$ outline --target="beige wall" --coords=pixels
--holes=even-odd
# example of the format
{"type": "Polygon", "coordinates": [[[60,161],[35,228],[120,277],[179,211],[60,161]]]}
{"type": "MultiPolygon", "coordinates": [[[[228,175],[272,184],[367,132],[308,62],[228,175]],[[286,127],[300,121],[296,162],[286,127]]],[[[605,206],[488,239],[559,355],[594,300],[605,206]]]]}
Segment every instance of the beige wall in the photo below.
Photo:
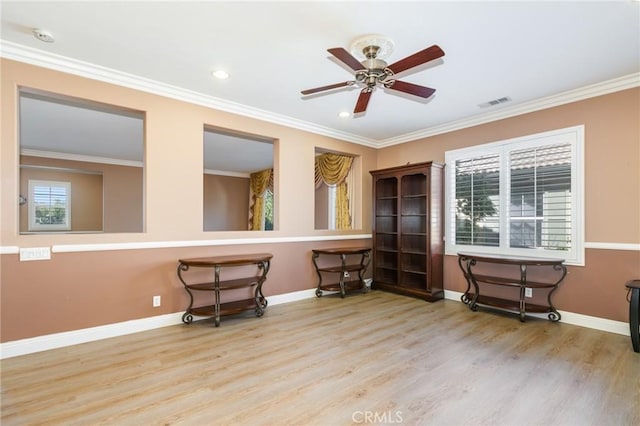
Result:
{"type": "MultiPolygon", "coordinates": [[[[586,132],[586,242],[639,244],[640,240],[640,141],[640,89],[628,90],[379,150],[142,92],[2,59],[0,181],[0,247],[24,247],[138,243],[177,242],[219,239],[310,237],[371,233],[371,181],[369,170],[428,160],[443,161],[446,150],[582,124],[586,132]],[[19,162],[17,132],[17,87],[24,86],[129,108],[145,112],[144,218],[147,232],[76,235],[19,235],[18,228],[19,162]],[[203,231],[202,129],[205,124],[271,137],[275,142],[275,191],[276,231],[266,232],[235,231],[215,233],[203,231]],[[315,231],[313,174],[314,156],[317,148],[360,156],[358,182],[361,187],[356,222],[363,225],[350,232],[315,231]]],[[[134,250],[83,251],[75,253],[54,252],[50,261],[20,262],[17,254],[1,254],[1,338],[3,342],[182,311],[185,307],[185,294],[175,274],[178,258],[232,253],[273,252],[272,268],[264,290],[268,296],[312,288],[317,284],[310,257],[311,248],[370,245],[370,239],[343,241],[212,245],[134,250]],[[151,308],[152,295],[162,295],[163,306],[151,308]]],[[[640,277],[640,251],[587,249],[585,267],[572,267],[556,298],[558,309],[626,322],[628,306],[623,285],[626,280],[640,277]]],[[[445,257],[445,289],[464,292],[464,283],[453,256],[445,257]]]]}
{"type": "Polygon", "coordinates": [[[83,173],[75,171],[53,170],[46,168],[21,168],[20,183],[20,193],[27,199],[26,203],[20,206],[20,232],[29,232],[29,204],[33,202],[29,189],[29,180],[43,180],[65,182],[69,182],[71,186],[71,232],[84,232],[88,231],[103,232],[103,174],[83,173]]]}
{"type": "MultiPolygon", "coordinates": [[[[137,243],[169,246],[194,241],[194,248],[168,249],[89,251],[74,253],[54,252],[50,261],[19,262],[17,254],[1,254],[1,338],[2,342],[181,311],[185,308],[185,295],[175,274],[178,258],[218,254],[268,252],[274,253],[272,268],[265,290],[268,295],[278,294],[313,288],[316,284],[311,262],[310,249],[371,244],[369,239],[331,242],[207,245],[207,241],[220,240],[303,237],[309,239],[338,235],[370,234],[371,179],[367,171],[375,168],[377,154],[375,149],[266,122],[9,60],[2,59],[1,87],[0,208],[0,247],[69,247],[137,243]],[[145,112],[145,158],[142,215],[146,232],[124,232],[99,234],[19,235],[19,162],[17,116],[17,89],[22,86],[145,112]],[[204,232],[203,167],[202,130],[206,125],[268,137],[274,140],[275,200],[275,231],[254,231],[204,232]],[[314,230],[314,159],[316,149],[348,153],[359,157],[358,183],[362,189],[358,199],[358,228],[351,231],[314,230]],[[163,295],[161,308],[151,308],[152,295],[163,295]]],[[[128,203],[119,203],[120,210],[128,203]]]]}
{"type": "MultiPolygon", "coordinates": [[[[93,197],[101,199],[88,200],[83,197],[88,194],[82,194],[82,203],[86,205],[91,204],[95,210],[99,203],[100,213],[100,220],[99,229],[106,233],[143,232],[143,181],[144,171],[143,167],[137,167],[78,161],[25,156],[21,156],[21,164],[72,169],[86,171],[92,173],[99,173],[101,177],[101,187],[99,191],[93,191],[93,197]]],[[[78,217],[72,214],[73,230],[78,231],[95,230],[86,224],[77,223],[78,217]]],[[[21,210],[20,227],[22,229],[23,219],[21,210]]],[[[79,197],[72,197],[75,203],[79,197]]],[[[23,181],[24,169],[20,179],[23,181]]],[[[88,221],[84,217],[82,221],[88,221]]]]}
{"type": "MultiPolygon", "coordinates": [[[[585,231],[587,243],[640,244],[640,88],[635,88],[477,126],[382,149],[378,153],[378,169],[401,164],[432,160],[444,162],[445,151],[578,125],[585,125],[585,231]]],[[[585,267],[569,267],[569,273],[554,297],[557,309],[621,321],[628,321],[628,306],[624,282],[640,277],[640,252],[636,250],[607,250],[587,248],[585,267]]],[[[466,286],[453,255],[445,258],[445,289],[463,292],[466,286]]]]}
{"type": "Polygon", "coordinates": [[[249,193],[249,178],[204,174],[204,231],[236,231],[248,229],[249,193]]]}
{"type": "Polygon", "coordinates": [[[328,189],[327,185],[322,184],[315,191],[315,229],[328,229],[328,189]]]}

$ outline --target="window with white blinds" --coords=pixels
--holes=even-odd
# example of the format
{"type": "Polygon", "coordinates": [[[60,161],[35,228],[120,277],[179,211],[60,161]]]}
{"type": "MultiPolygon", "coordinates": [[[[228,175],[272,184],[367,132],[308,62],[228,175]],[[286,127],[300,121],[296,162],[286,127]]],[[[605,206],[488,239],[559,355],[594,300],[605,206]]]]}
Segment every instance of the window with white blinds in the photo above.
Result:
{"type": "Polygon", "coordinates": [[[490,155],[463,159],[455,161],[455,217],[456,225],[455,229],[456,243],[462,245],[499,246],[500,233],[500,155],[490,155]]]}
{"type": "Polygon", "coordinates": [[[29,190],[29,197],[27,201],[29,206],[29,224],[28,229],[31,231],[44,231],[67,230],[71,229],[71,182],[64,182],[40,180],[29,180],[28,184],[29,190]]]}
{"type": "Polygon", "coordinates": [[[446,254],[455,254],[460,251],[560,258],[572,264],[584,264],[583,233],[583,158],[584,132],[583,125],[550,132],[447,152],[445,158],[447,166],[446,203],[448,210],[446,217],[446,254]]]}

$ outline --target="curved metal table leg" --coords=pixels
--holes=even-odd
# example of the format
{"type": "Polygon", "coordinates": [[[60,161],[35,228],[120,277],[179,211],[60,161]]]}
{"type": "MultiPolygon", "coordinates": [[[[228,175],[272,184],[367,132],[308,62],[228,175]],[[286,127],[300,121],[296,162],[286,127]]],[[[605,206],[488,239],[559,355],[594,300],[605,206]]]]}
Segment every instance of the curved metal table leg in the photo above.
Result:
{"type": "Polygon", "coordinates": [[[324,294],[323,293],[321,289],[322,281],[322,274],[320,273],[317,261],[319,254],[314,252],[312,255],[312,260],[314,264],[315,268],[314,268],[318,276],[318,284],[315,293],[316,297],[320,297],[324,294]]]}
{"type": "Polygon", "coordinates": [[[187,284],[183,278],[182,273],[184,271],[189,271],[189,266],[181,263],[178,265],[177,272],[178,278],[179,278],[188,294],[190,299],[189,304],[185,312],[182,317],[183,323],[188,324],[192,323],[193,319],[191,312],[192,306],[193,308],[194,298],[192,293],[188,287],[187,284]]]}

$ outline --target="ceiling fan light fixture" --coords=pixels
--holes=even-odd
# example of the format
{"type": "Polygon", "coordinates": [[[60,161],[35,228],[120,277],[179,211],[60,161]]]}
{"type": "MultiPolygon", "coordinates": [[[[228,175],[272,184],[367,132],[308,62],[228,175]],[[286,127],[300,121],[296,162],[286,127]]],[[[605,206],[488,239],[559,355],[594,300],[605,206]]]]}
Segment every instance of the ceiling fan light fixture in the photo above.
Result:
{"type": "Polygon", "coordinates": [[[394,42],[388,37],[378,34],[368,34],[360,37],[353,42],[350,47],[350,53],[356,57],[368,58],[367,52],[371,52],[371,48],[376,48],[374,55],[377,59],[386,59],[393,52],[394,46],[394,42]]]}

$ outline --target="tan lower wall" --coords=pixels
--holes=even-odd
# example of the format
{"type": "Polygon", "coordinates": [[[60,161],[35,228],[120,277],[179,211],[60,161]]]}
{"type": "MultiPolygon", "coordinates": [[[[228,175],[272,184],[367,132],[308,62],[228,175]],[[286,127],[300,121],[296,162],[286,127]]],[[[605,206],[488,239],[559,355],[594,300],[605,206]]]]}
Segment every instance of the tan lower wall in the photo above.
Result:
{"type": "Polygon", "coordinates": [[[311,250],[315,248],[370,246],[370,240],[354,240],[294,243],[236,245],[205,247],[167,248],[136,250],[96,251],[73,253],[52,253],[52,260],[20,262],[18,255],[1,255],[2,281],[2,317],[0,333],[2,342],[11,341],[184,311],[188,302],[188,297],[176,274],[177,260],[181,258],[268,252],[274,255],[263,291],[266,296],[288,293],[313,288],[317,285],[317,278],[311,259],[311,250]],[[153,295],[161,295],[162,307],[152,308],[153,295]]]}
{"type": "MultiPolygon", "coordinates": [[[[371,240],[355,240],[294,243],[262,244],[85,252],[75,253],[54,253],[50,261],[19,262],[19,255],[2,255],[2,307],[1,340],[5,342],[184,311],[189,299],[176,275],[178,258],[269,252],[274,255],[267,281],[263,289],[266,296],[282,294],[315,288],[318,280],[311,260],[311,250],[315,248],[370,246],[371,240]],[[162,306],[158,308],[151,307],[154,294],[162,296],[162,306]]],[[[628,305],[624,283],[631,278],[639,278],[640,251],[587,249],[586,254],[588,267],[569,267],[567,276],[552,299],[559,310],[624,322],[628,321],[628,305]]],[[[445,256],[444,275],[445,290],[464,292],[467,286],[454,256],[445,256]]],[[[371,277],[371,267],[365,276],[371,277]]]]}

